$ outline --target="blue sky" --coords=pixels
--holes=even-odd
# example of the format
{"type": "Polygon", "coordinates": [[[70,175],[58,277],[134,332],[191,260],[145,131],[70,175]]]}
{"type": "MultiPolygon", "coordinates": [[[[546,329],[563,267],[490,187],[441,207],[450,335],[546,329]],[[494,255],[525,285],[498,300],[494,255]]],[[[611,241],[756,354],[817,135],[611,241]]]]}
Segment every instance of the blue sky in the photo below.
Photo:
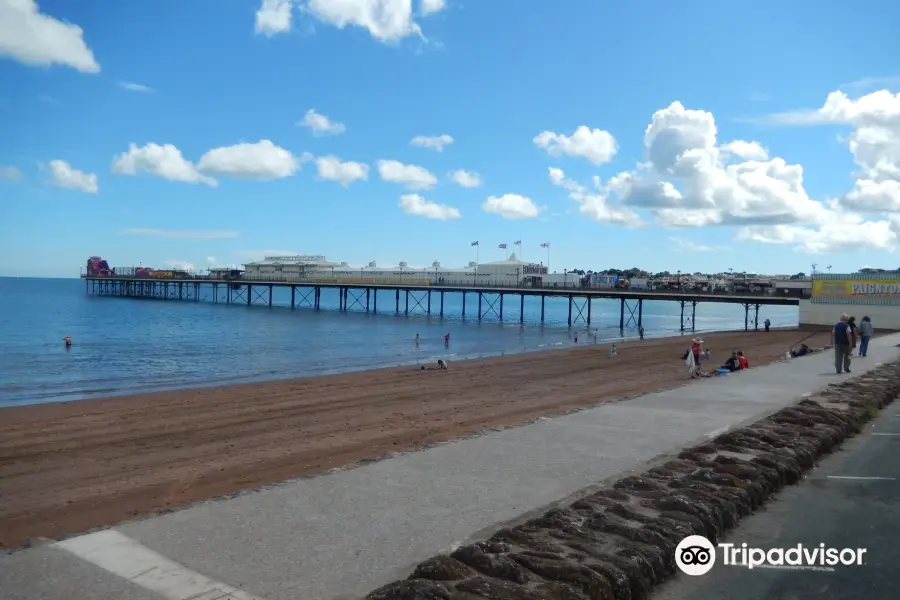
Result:
{"type": "Polygon", "coordinates": [[[476,258],[470,242],[479,240],[481,261],[504,258],[497,244],[522,240],[524,258],[547,261],[539,243],[551,243],[551,270],[639,266],[650,270],[808,272],[813,262],[840,272],[867,266],[896,268],[900,231],[900,87],[897,3],[769,2],[746,5],[700,0],[674,3],[433,0],[318,0],[64,1],[0,0],[0,275],[75,276],[89,255],[101,255],[114,265],[237,265],[271,252],[319,253],[351,263],[460,265],[476,258]]]}

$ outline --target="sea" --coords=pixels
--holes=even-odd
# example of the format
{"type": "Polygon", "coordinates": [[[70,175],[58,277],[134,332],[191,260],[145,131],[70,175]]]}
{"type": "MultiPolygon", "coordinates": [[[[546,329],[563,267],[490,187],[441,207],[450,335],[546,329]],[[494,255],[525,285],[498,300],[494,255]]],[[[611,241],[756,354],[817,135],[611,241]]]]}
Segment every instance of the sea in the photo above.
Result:
{"type": "MultiPolygon", "coordinates": [[[[637,337],[636,325],[632,320],[622,334],[619,329],[620,308],[618,300],[594,300],[590,330],[582,321],[568,328],[568,300],[561,298],[546,299],[544,324],[540,323],[540,298],[526,298],[522,324],[518,297],[507,296],[502,322],[484,304],[485,318],[477,320],[477,295],[468,296],[467,317],[463,319],[461,294],[445,294],[444,316],[423,314],[427,304],[410,301],[413,315],[404,316],[405,295],[401,295],[401,314],[395,314],[394,291],[379,292],[377,314],[362,312],[358,305],[349,312],[340,312],[337,290],[322,290],[320,309],[290,308],[289,289],[274,289],[273,306],[111,297],[87,295],[84,282],[77,279],[0,278],[0,407],[337,373],[391,366],[433,364],[440,358],[450,361],[569,347],[578,344],[608,343],[637,337]],[[63,336],[72,336],[73,347],[65,349],[63,336]],[[444,335],[450,333],[450,344],[445,348],[444,335]]],[[[692,329],[699,332],[744,329],[744,308],[738,304],[699,303],[692,329]]],[[[646,338],[680,335],[680,305],[674,302],[644,301],[642,316],[646,338]]],[[[769,318],[775,327],[798,325],[798,307],[762,306],[759,321],[769,318]]],[[[438,312],[438,293],[432,293],[432,313],[438,312]]]]}

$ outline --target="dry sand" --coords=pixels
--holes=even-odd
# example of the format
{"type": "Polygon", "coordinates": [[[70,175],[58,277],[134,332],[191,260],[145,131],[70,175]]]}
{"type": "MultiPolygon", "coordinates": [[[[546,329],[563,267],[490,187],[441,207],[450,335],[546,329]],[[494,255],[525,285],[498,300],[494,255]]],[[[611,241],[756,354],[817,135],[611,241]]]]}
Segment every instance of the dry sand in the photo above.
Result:
{"type": "MultiPolygon", "coordinates": [[[[619,356],[610,357],[607,344],[452,363],[446,372],[403,367],[329,376],[0,409],[0,547],[18,548],[37,536],[53,539],[219,495],[228,494],[427,444],[458,438],[487,428],[508,426],[567,410],[690,383],[681,356],[691,336],[617,344],[619,356]]],[[[743,349],[754,367],[780,359],[790,347],[810,332],[776,330],[765,332],[718,333],[704,336],[717,364],[733,349],[743,349]]],[[[816,334],[805,342],[814,347],[828,344],[828,333],[816,334]]]]}

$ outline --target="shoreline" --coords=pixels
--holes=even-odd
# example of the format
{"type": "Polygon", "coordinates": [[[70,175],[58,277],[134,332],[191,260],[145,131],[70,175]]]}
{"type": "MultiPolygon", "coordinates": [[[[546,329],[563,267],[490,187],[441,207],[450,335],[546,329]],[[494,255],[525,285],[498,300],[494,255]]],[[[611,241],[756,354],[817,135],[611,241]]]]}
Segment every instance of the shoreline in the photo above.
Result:
{"type": "MultiPolygon", "coordinates": [[[[239,376],[225,380],[220,379],[195,382],[178,382],[151,388],[114,389],[106,393],[88,393],[73,391],[71,395],[85,394],[80,397],[57,399],[51,392],[45,397],[0,405],[0,414],[4,410],[38,405],[81,402],[191,390],[210,389],[233,386],[262,384],[269,382],[283,382],[408,367],[433,364],[439,358],[456,363],[476,361],[554,351],[576,350],[582,348],[605,346],[622,343],[643,343],[706,335],[764,333],[764,330],[721,329],[679,332],[675,331],[653,336],[647,336],[641,341],[637,335],[599,338],[595,342],[586,334],[584,343],[575,344],[571,341],[554,342],[513,350],[462,356],[452,353],[452,347],[448,353],[434,353],[426,358],[368,366],[323,370],[313,375],[239,376]]],[[[805,329],[800,326],[771,327],[771,332],[784,331],[819,331],[815,328],[805,329]]],[[[597,331],[596,328],[573,328],[569,330],[579,332],[597,331]]]]}
{"type": "MultiPolygon", "coordinates": [[[[0,506],[0,548],[17,548],[37,537],[55,539],[216,497],[229,495],[482,433],[488,430],[518,426],[534,420],[691,383],[683,361],[684,340],[679,337],[653,339],[620,345],[618,356],[610,356],[606,343],[552,352],[534,352],[450,363],[450,370],[420,370],[410,366],[289,380],[15,407],[0,411],[0,495],[9,500],[0,506]]],[[[753,367],[782,359],[787,347],[809,333],[793,329],[785,331],[704,334],[718,365],[732,348],[746,351],[753,367]]],[[[813,339],[812,346],[826,344],[813,339]]]]}

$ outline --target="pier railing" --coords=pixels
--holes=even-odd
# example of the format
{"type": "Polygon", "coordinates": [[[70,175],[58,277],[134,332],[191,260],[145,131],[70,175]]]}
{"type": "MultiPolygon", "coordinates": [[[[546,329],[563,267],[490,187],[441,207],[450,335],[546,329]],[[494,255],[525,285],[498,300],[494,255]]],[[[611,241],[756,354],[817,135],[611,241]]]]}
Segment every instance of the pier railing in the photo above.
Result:
{"type": "MultiPolygon", "coordinates": [[[[410,273],[409,277],[400,276],[391,278],[367,277],[301,277],[273,274],[261,276],[244,276],[230,280],[236,282],[335,286],[390,286],[427,287],[435,290],[469,288],[478,289],[554,291],[566,292],[593,291],[599,293],[606,291],[612,292],[671,295],[680,293],[692,296],[720,296],[725,295],[766,297],[777,296],[782,297],[772,288],[753,290],[726,288],[718,288],[711,290],[687,287],[625,288],[554,284],[538,285],[499,281],[470,281],[461,280],[450,283],[440,283],[432,279],[422,278],[421,273],[410,273]]],[[[223,277],[219,275],[181,271],[175,276],[151,276],[145,278],[149,281],[223,281],[223,277]]],[[[115,268],[115,274],[90,276],[106,279],[133,279],[139,276],[136,267],[115,268]]],[[[82,268],[82,277],[89,277],[82,268]]],[[[794,293],[783,297],[797,297],[794,293]]]]}

